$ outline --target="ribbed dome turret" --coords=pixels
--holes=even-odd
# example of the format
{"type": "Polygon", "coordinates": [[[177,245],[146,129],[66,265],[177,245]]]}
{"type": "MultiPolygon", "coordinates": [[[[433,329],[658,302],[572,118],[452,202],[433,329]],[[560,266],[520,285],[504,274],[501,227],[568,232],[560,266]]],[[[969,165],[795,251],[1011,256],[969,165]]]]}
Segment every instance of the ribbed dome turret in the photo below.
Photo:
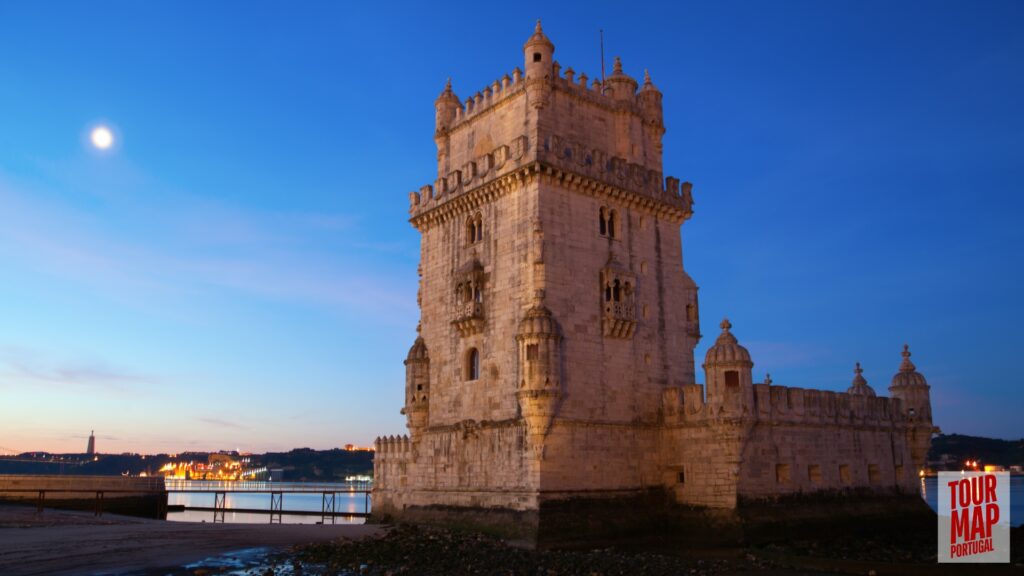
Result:
{"type": "Polygon", "coordinates": [[[868,384],[866,380],[862,375],[863,371],[859,362],[857,362],[854,370],[855,376],[850,387],[848,388],[847,393],[851,395],[855,395],[871,397],[875,397],[876,395],[873,389],[868,384]]]}
{"type": "Polygon", "coordinates": [[[407,356],[407,361],[425,360],[429,358],[427,348],[422,337],[417,337],[414,343],[410,349],[407,356]]]}
{"type": "Polygon", "coordinates": [[[910,387],[928,387],[927,381],[923,375],[917,372],[915,366],[910,359],[911,354],[909,350],[909,346],[905,344],[902,354],[903,359],[898,371],[893,377],[891,382],[890,389],[896,389],[910,387]]]}
{"type": "Polygon", "coordinates": [[[717,339],[714,345],[708,349],[705,359],[705,365],[721,364],[728,363],[743,363],[752,365],[750,355],[747,349],[739,344],[736,338],[730,331],[732,326],[729,320],[725,318],[720,325],[722,332],[717,339]]]}
{"type": "Polygon", "coordinates": [[[641,88],[641,92],[660,92],[657,88],[653,83],[650,76],[649,71],[645,69],[644,74],[644,79],[643,84],[641,88]]]}
{"type": "Polygon", "coordinates": [[[460,104],[458,96],[452,91],[451,80],[449,77],[444,88],[435,101],[435,104],[450,102],[457,106],[460,104]]]}
{"type": "Polygon", "coordinates": [[[534,32],[524,45],[524,50],[537,46],[545,46],[552,51],[554,50],[554,45],[543,32],[540,20],[538,18],[534,32]]]}
{"type": "Polygon", "coordinates": [[[544,336],[553,337],[558,335],[557,325],[550,311],[545,307],[541,305],[536,305],[527,311],[519,326],[517,336],[521,337],[528,336],[544,336]]]}

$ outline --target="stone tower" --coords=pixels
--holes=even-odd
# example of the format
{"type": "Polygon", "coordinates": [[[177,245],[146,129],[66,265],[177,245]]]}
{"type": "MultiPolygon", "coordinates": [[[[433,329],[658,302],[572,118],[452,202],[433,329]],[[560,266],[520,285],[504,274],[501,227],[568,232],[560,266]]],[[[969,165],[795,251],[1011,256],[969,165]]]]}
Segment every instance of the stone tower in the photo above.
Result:
{"type": "Polygon", "coordinates": [[[618,58],[604,83],[554,61],[555,46],[538,24],[523,46],[523,65],[461,101],[448,81],[435,102],[436,180],[410,194],[410,222],[421,234],[418,335],[405,360],[407,436],[378,438],[376,445],[373,514],[416,520],[498,525],[531,538],[559,525],[565,511],[587,501],[604,508],[610,499],[660,497],[690,506],[735,509],[742,500],[865,487],[881,493],[912,489],[932,432],[927,390],[894,378],[894,394],[903,400],[809,390],[752,382],[752,357],[732,333],[728,319],[703,362],[707,388],[696,382],[694,350],[701,336],[696,284],[684,270],[680,227],[692,214],[692,185],[662,174],[663,98],[646,71],[642,84],[627,74],[618,58]],[[915,450],[907,449],[906,430],[917,430],[915,450]]]}
{"type": "MultiPolygon", "coordinates": [[[[411,194],[411,223],[421,232],[420,334],[407,359],[406,407],[410,438],[384,438],[382,452],[410,451],[379,466],[404,476],[405,485],[429,491],[432,504],[535,510],[548,492],[636,489],[662,482],[648,448],[655,444],[664,386],[694,383],[693,350],[700,336],[695,284],[683,270],[679,227],[691,214],[690,186],[662,175],[662,96],[647,74],[642,86],[625,72],[618,58],[605,86],[554,62],[555,46],[538,25],[523,47],[524,64],[461,102],[448,82],[435,102],[437,181],[411,194]],[[578,466],[602,454],[600,470],[590,464],[582,477],[578,466]],[[428,471],[424,454],[433,456],[428,471]]],[[[377,507],[428,505],[412,489],[399,494],[378,483],[377,507]]]]}

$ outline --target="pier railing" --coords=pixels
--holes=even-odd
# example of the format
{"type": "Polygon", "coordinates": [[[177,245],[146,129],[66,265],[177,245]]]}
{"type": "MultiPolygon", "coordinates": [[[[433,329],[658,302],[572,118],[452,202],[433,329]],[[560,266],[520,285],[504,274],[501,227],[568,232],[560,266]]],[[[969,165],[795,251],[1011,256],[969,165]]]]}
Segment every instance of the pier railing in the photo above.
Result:
{"type": "Polygon", "coordinates": [[[68,486],[65,481],[76,477],[62,477],[64,487],[41,481],[35,486],[27,486],[24,475],[17,483],[0,481],[0,499],[35,500],[39,512],[43,511],[47,503],[56,500],[92,501],[94,514],[102,517],[107,499],[136,496],[157,496],[159,516],[165,517],[168,510],[168,494],[214,494],[214,506],[182,506],[182,510],[210,511],[214,512],[214,522],[224,522],[227,512],[270,514],[270,523],[281,523],[283,515],[321,516],[322,523],[335,523],[337,517],[369,518],[372,504],[371,491],[367,484],[344,485],[324,483],[291,483],[250,481],[201,481],[155,478],[131,478],[129,488],[112,487],[129,479],[118,477],[106,477],[107,482],[94,486],[68,486]],[[269,508],[228,508],[228,494],[269,494],[269,508]],[[321,510],[285,509],[284,494],[321,494],[321,510]],[[340,497],[363,495],[363,512],[339,510],[340,497]]]}

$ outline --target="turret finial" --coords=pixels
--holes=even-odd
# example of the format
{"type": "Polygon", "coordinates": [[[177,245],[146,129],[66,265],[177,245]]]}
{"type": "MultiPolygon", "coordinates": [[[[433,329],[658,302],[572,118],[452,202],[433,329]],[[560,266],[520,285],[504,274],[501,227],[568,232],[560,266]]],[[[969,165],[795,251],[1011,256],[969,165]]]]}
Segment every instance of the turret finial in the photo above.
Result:
{"type": "Polygon", "coordinates": [[[772,380],[770,374],[771,373],[766,373],[766,378],[765,376],[764,384],[770,385],[772,384],[772,380]]]}
{"type": "Polygon", "coordinates": [[[648,69],[644,69],[644,86],[648,86],[652,85],[652,83],[648,69]]]}
{"type": "Polygon", "coordinates": [[[899,368],[900,372],[912,372],[916,370],[915,366],[910,359],[911,353],[909,350],[909,344],[904,344],[903,350],[901,354],[903,359],[899,368]]]}
{"type": "Polygon", "coordinates": [[[722,322],[720,323],[720,327],[723,331],[724,332],[729,332],[732,326],[731,322],[727,319],[729,318],[724,318],[722,322]]]}
{"type": "Polygon", "coordinates": [[[541,19],[537,19],[535,27],[535,33],[539,34],[543,34],[542,28],[541,19]]]}
{"type": "Polygon", "coordinates": [[[874,397],[875,395],[874,391],[868,384],[862,374],[863,372],[860,362],[856,362],[854,372],[855,372],[855,376],[852,381],[851,386],[847,389],[847,393],[852,395],[874,397]]]}
{"type": "Polygon", "coordinates": [[[614,58],[613,69],[613,74],[623,74],[621,59],[618,55],[614,58]]]}

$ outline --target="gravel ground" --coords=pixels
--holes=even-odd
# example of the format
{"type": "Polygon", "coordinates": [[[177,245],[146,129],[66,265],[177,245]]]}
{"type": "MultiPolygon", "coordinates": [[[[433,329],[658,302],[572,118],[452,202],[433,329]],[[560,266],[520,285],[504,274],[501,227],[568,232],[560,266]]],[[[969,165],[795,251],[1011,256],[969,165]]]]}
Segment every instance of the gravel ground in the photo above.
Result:
{"type": "Polygon", "coordinates": [[[756,547],[708,550],[626,550],[611,548],[586,551],[534,551],[511,546],[487,536],[405,526],[400,526],[377,538],[314,544],[297,547],[291,554],[277,556],[271,567],[251,574],[265,575],[286,573],[309,574],[385,576],[411,575],[482,576],[520,576],[715,575],[765,574],[780,576],[802,574],[875,574],[1024,574],[1024,545],[1021,528],[1014,531],[1013,561],[1007,565],[938,565],[935,561],[935,533],[894,535],[883,533],[821,541],[804,540],[756,547]]]}

